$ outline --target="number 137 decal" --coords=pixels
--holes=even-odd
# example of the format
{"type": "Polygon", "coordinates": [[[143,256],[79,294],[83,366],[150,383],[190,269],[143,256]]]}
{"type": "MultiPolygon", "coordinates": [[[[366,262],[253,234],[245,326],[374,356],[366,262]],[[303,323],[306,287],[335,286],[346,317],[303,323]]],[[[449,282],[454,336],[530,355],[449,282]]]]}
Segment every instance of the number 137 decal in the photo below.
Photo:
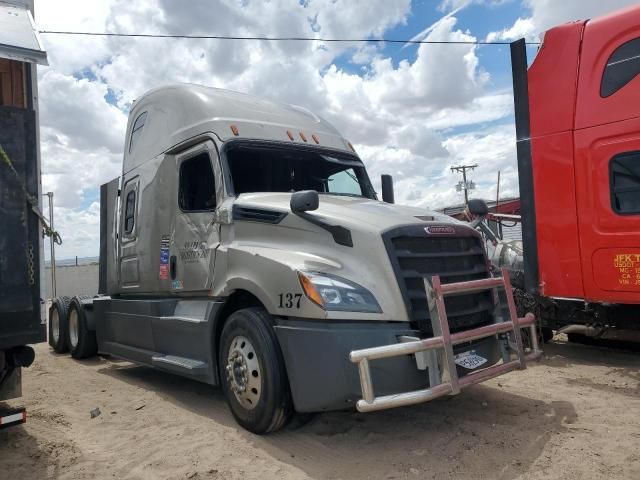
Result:
{"type": "Polygon", "coordinates": [[[278,295],[279,299],[279,308],[300,308],[300,304],[302,296],[302,293],[282,293],[278,295]]]}

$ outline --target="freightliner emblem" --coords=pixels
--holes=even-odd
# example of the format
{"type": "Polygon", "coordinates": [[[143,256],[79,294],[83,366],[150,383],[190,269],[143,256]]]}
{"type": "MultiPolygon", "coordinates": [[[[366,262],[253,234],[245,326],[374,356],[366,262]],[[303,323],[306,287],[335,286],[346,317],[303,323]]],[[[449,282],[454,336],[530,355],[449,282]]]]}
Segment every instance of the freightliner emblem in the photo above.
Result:
{"type": "Polygon", "coordinates": [[[423,228],[427,234],[438,235],[442,235],[455,234],[456,232],[455,228],[451,226],[438,225],[434,226],[430,226],[423,228]]]}

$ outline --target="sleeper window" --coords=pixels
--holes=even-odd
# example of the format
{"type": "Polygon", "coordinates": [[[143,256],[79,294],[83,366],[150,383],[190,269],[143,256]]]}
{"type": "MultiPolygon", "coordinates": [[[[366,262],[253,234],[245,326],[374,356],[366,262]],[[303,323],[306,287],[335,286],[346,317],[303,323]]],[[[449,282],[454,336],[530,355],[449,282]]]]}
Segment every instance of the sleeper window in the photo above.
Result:
{"type": "Polygon", "coordinates": [[[142,132],[144,127],[147,116],[147,112],[143,112],[143,113],[139,115],[134,124],[132,128],[129,149],[129,153],[131,152],[134,146],[142,132]]]}
{"type": "Polygon", "coordinates": [[[184,211],[210,211],[215,209],[216,202],[214,176],[209,155],[205,153],[183,161],[180,167],[179,194],[179,206],[184,211]]]}
{"type": "Polygon", "coordinates": [[[134,189],[128,193],[126,198],[125,219],[124,223],[125,229],[125,234],[132,234],[135,222],[135,213],[136,193],[134,189]]]}
{"type": "Polygon", "coordinates": [[[621,214],[640,214],[640,152],[630,152],[615,156],[611,161],[610,168],[611,197],[612,207],[615,212],[621,214]]]}
{"type": "Polygon", "coordinates": [[[611,96],[624,87],[636,77],[640,72],[640,38],[626,42],[615,50],[607,62],[602,80],[600,95],[604,98],[611,96]]]}

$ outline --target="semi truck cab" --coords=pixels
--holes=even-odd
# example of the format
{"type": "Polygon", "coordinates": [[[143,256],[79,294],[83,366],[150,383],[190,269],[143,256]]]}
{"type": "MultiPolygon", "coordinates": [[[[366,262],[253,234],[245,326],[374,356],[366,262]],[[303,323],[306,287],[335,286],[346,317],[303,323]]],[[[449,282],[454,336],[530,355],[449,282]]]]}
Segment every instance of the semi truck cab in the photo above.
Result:
{"type": "Polygon", "coordinates": [[[427,401],[524,366],[540,353],[535,342],[529,351],[524,348],[520,329],[535,330],[533,316],[516,317],[508,276],[493,278],[480,236],[473,228],[440,214],[379,201],[364,166],[353,147],[332,125],[304,109],[233,92],[192,85],[173,85],[152,90],[135,102],[130,113],[121,177],[101,186],[100,297],[72,300],[62,337],[77,359],[100,352],[221,386],[236,421],[253,432],[264,433],[281,428],[294,411],[307,412],[355,408],[364,412],[427,401]]]}
{"type": "MultiPolygon", "coordinates": [[[[547,31],[535,59],[527,72],[523,40],[512,46],[524,250],[524,272],[527,292],[540,298],[552,299],[548,315],[542,315],[543,324],[559,329],[573,323],[638,329],[638,307],[640,301],[640,117],[637,102],[640,89],[640,7],[633,7],[597,19],[568,23],[547,31]]],[[[581,327],[580,331],[594,333],[581,327]]]]}

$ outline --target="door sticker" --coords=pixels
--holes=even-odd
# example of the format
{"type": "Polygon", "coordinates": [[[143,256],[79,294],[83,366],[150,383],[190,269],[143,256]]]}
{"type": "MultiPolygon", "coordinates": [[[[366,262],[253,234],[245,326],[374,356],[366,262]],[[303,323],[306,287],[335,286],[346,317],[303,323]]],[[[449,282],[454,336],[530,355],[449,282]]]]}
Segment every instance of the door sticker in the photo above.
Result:
{"type": "Polygon", "coordinates": [[[170,238],[170,235],[161,235],[160,254],[160,261],[159,278],[162,280],[167,280],[169,277],[170,238]]]}
{"type": "Polygon", "coordinates": [[[640,286],[640,254],[636,253],[626,253],[624,254],[616,254],[614,258],[614,267],[618,272],[618,282],[620,286],[627,286],[631,285],[636,286],[640,286]]]}
{"type": "Polygon", "coordinates": [[[636,293],[640,292],[640,248],[619,247],[617,248],[605,248],[597,250],[593,253],[592,260],[592,270],[595,283],[602,290],[617,292],[632,292],[636,293]]]}
{"type": "Polygon", "coordinates": [[[185,264],[192,263],[196,263],[203,259],[208,258],[209,250],[206,242],[200,241],[190,241],[184,243],[183,247],[179,249],[180,258],[185,264]]]}

